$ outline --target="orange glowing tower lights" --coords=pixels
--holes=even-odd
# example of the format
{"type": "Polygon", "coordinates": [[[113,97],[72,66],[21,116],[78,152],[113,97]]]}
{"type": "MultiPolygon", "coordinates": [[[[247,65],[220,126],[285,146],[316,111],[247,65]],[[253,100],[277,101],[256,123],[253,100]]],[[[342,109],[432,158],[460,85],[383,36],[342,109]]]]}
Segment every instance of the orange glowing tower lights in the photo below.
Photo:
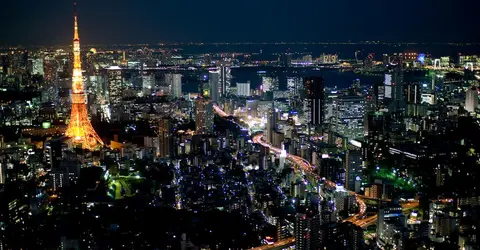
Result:
{"type": "Polygon", "coordinates": [[[72,92],[71,96],[72,104],[70,119],[65,135],[71,138],[75,144],[81,144],[83,148],[92,150],[104,144],[93,128],[89,120],[85,100],[86,100],[82,74],[80,52],[80,41],[78,31],[76,3],[74,3],[75,7],[74,22],[73,57],[74,62],[72,80],[72,92]]]}

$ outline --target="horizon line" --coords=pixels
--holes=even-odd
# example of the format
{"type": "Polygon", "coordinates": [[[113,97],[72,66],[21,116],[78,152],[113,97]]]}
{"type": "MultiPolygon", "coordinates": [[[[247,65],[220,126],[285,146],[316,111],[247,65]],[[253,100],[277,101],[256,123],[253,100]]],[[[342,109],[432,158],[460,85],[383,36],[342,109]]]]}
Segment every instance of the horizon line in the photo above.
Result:
{"type": "MultiPolygon", "coordinates": [[[[167,42],[145,43],[98,43],[84,44],[80,47],[91,46],[160,46],[183,45],[199,45],[197,46],[206,45],[283,45],[281,44],[290,45],[297,45],[306,44],[313,45],[338,44],[342,45],[356,44],[373,45],[390,44],[413,45],[415,44],[432,45],[480,45],[480,41],[476,42],[468,41],[464,41],[424,42],[418,42],[410,41],[398,42],[375,40],[366,40],[362,41],[333,41],[329,42],[323,41],[302,41],[294,42],[282,41],[260,42],[244,41],[246,42],[202,42],[198,41],[184,42],[167,42]]],[[[0,45],[0,49],[34,47],[60,47],[71,46],[73,45],[65,43],[67,44],[45,45],[36,45],[32,44],[28,45],[23,44],[11,45],[0,45]]]]}

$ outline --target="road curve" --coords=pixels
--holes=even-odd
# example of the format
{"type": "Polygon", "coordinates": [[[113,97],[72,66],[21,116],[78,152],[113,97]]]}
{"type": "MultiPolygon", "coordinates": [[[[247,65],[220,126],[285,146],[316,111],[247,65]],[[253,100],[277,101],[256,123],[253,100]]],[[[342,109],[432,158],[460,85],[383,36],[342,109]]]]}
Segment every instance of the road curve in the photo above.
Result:
{"type": "MultiPolygon", "coordinates": [[[[305,172],[313,176],[318,180],[322,178],[313,171],[313,166],[306,160],[298,156],[287,153],[287,159],[294,163],[305,172]]],[[[349,190],[348,191],[351,195],[355,195],[360,208],[359,213],[353,216],[348,219],[354,219],[362,217],[366,211],[366,206],[363,196],[358,195],[354,192],[349,190]]],[[[263,134],[259,134],[254,136],[252,140],[253,142],[261,145],[268,148],[275,153],[279,154],[281,151],[281,149],[277,148],[263,140],[263,134]]],[[[331,187],[335,187],[336,185],[335,183],[329,180],[325,180],[326,185],[331,187]]]]}

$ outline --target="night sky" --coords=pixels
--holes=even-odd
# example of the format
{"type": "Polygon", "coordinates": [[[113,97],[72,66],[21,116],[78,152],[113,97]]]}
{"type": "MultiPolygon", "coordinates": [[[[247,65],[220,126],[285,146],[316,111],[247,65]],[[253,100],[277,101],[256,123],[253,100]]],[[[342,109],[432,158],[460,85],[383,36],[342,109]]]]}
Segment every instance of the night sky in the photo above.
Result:
{"type": "MultiPolygon", "coordinates": [[[[229,42],[316,41],[320,42],[335,41],[359,41],[370,40],[432,42],[465,41],[480,41],[478,29],[479,21],[477,11],[480,5],[478,0],[305,0],[205,0],[78,0],[80,35],[83,44],[142,43],[175,42],[229,42]]],[[[70,43],[72,35],[72,17],[73,9],[71,0],[4,0],[0,6],[0,45],[57,45],[70,43]]]]}

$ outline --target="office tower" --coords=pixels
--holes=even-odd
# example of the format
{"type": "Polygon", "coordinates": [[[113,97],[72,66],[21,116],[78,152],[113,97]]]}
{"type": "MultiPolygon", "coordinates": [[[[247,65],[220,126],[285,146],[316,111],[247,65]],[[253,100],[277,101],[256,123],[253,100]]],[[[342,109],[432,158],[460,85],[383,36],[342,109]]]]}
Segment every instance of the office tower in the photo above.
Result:
{"type": "Polygon", "coordinates": [[[474,112],[478,105],[478,93],[476,88],[472,88],[468,90],[467,90],[466,94],[465,109],[469,112],[474,112]]]}
{"type": "Polygon", "coordinates": [[[345,178],[345,185],[346,189],[353,190],[356,192],[360,191],[362,168],[362,152],[358,149],[350,149],[346,151],[345,167],[346,171],[345,178]]]}
{"type": "Polygon", "coordinates": [[[342,232],[345,242],[344,240],[343,248],[345,249],[349,249],[356,250],[363,249],[362,245],[364,232],[362,228],[352,223],[347,222],[349,223],[342,223],[340,226],[341,234],[342,232]]]}
{"type": "Polygon", "coordinates": [[[165,83],[169,86],[170,90],[170,93],[173,98],[181,98],[182,96],[182,79],[181,81],[182,75],[180,74],[166,74],[165,77],[165,83]]]}
{"type": "Polygon", "coordinates": [[[220,97],[223,97],[228,94],[229,91],[231,86],[230,87],[231,81],[231,71],[230,67],[223,65],[222,64],[219,68],[219,91],[220,97]]]}
{"type": "Polygon", "coordinates": [[[404,81],[403,62],[401,57],[397,56],[394,60],[394,68],[389,70],[389,73],[385,74],[385,99],[389,112],[404,112],[406,104],[405,100],[404,91],[404,81]]]}
{"type": "Polygon", "coordinates": [[[82,74],[80,52],[80,41],[78,31],[77,18],[77,14],[75,10],[74,21],[74,34],[73,47],[74,61],[72,81],[72,92],[71,96],[72,106],[70,120],[65,135],[73,139],[75,144],[81,144],[83,148],[90,149],[94,149],[99,145],[103,145],[102,141],[93,128],[88,118],[87,110],[85,100],[84,84],[82,74]]]}
{"type": "Polygon", "coordinates": [[[302,78],[298,77],[287,77],[287,91],[289,96],[291,97],[295,96],[299,96],[301,92],[303,89],[303,85],[302,78]]]}
{"type": "Polygon", "coordinates": [[[121,65],[125,66],[126,67],[128,66],[128,62],[126,56],[126,51],[123,51],[122,54],[122,58],[121,65]]]}
{"type": "Polygon", "coordinates": [[[281,145],[281,150],[279,158],[280,162],[279,162],[280,164],[279,165],[278,172],[281,172],[283,169],[285,164],[286,156],[287,158],[287,153],[285,149],[285,146],[282,142],[281,145]]]}
{"type": "Polygon", "coordinates": [[[221,92],[220,85],[220,75],[219,71],[210,71],[209,74],[209,86],[210,88],[209,93],[210,99],[214,102],[218,102],[220,97],[220,90],[221,92]]]}
{"type": "Polygon", "coordinates": [[[416,116],[420,115],[421,106],[422,100],[422,96],[420,87],[418,83],[407,83],[409,84],[404,84],[404,90],[406,106],[406,115],[409,116],[416,116]]]}
{"type": "Polygon", "coordinates": [[[173,96],[173,97],[178,98],[180,98],[182,95],[182,79],[181,81],[182,75],[180,74],[173,74],[172,90],[173,96]]]}
{"type": "Polygon", "coordinates": [[[275,109],[274,108],[270,108],[268,111],[267,118],[267,142],[272,143],[274,134],[277,128],[277,113],[275,109]]]}
{"type": "Polygon", "coordinates": [[[277,241],[283,240],[289,236],[288,225],[285,220],[286,219],[280,218],[279,217],[276,221],[276,235],[277,241]]]}
{"type": "Polygon", "coordinates": [[[32,61],[32,74],[35,75],[44,75],[44,59],[42,58],[37,58],[32,61]]]}
{"type": "Polygon", "coordinates": [[[123,78],[123,73],[121,68],[117,66],[112,66],[107,69],[108,81],[108,98],[109,102],[111,105],[115,105],[120,103],[123,97],[123,94],[126,88],[125,89],[123,78]]]}
{"type": "Polygon", "coordinates": [[[395,234],[401,234],[403,230],[406,226],[406,219],[402,212],[402,207],[396,203],[392,205],[388,205],[387,207],[379,209],[378,215],[377,226],[377,237],[378,237],[377,241],[381,246],[390,245],[394,245],[395,234]]]}
{"type": "Polygon", "coordinates": [[[292,62],[292,54],[290,53],[284,53],[281,58],[282,62],[282,66],[286,67],[290,67],[292,62]]]}
{"type": "Polygon", "coordinates": [[[152,95],[153,92],[155,87],[155,75],[151,74],[143,74],[142,77],[142,91],[144,96],[148,96],[152,95]]]}
{"type": "Polygon", "coordinates": [[[258,112],[259,100],[247,100],[246,102],[246,106],[247,116],[250,116],[256,118],[258,116],[258,112]]]}
{"type": "Polygon", "coordinates": [[[8,164],[4,163],[0,163],[0,184],[5,184],[6,178],[6,165],[8,164]]]}
{"type": "Polygon", "coordinates": [[[249,81],[245,83],[237,83],[237,95],[240,96],[244,96],[246,97],[250,96],[250,81],[249,81]]]}
{"type": "Polygon", "coordinates": [[[213,111],[213,104],[211,101],[203,99],[197,99],[195,102],[195,111],[196,133],[199,134],[213,134],[213,120],[214,116],[213,111]]]}
{"type": "Polygon", "coordinates": [[[320,226],[321,228],[320,214],[316,211],[308,210],[304,213],[297,213],[295,217],[295,227],[294,234],[296,241],[296,249],[303,249],[307,250],[312,249],[319,249],[321,245],[320,226]]]}
{"type": "Polygon", "coordinates": [[[410,84],[405,84],[405,88],[406,102],[409,104],[417,104],[421,103],[421,91],[420,87],[418,83],[408,83],[410,84]]]}
{"type": "Polygon", "coordinates": [[[173,127],[172,120],[166,117],[160,119],[158,126],[159,146],[159,150],[158,155],[160,158],[164,158],[171,157],[173,152],[172,147],[173,149],[173,140],[172,131],[173,127]]]}
{"type": "Polygon", "coordinates": [[[351,139],[363,138],[364,130],[365,101],[364,97],[358,96],[344,96],[333,99],[334,130],[342,135],[351,139]]]}
{"type": "Polygon", "coordinates": [[[307,120],[309,125],[318,126],[323,124],[324,114],[325,95],[324,84],[324,77],[308,77],[304,79],[304,86],[306,93],[306,111],[305,109],[307,120]]]}
{"type": "Polygon", "coordinates": [[[262,76],[262,85],[261,87],[263,92],[267,92],[279,90],[279,79],[275,77],[272,77],[262,76]]]}
{"type": "Polygon", "coordinates": [[[57,189],[64,188],[69,186],[69,173],[67,168],[63,168],[57,167],[59,168],[53,168],[49,173],[49,175],[52,181],[51,183],[53,191],[56,191],[57,189]]]}
{"type": "Polygon", "coordinates": [[[107,75],[106,98],[108,102],[109,107],[105,115],[116,121],[120,120],[123,113],[123,107],[121,103],[126,89],[123,78],[123,72],[121,68],[117,66],[112,66],[107,69],[107,75]]]}

